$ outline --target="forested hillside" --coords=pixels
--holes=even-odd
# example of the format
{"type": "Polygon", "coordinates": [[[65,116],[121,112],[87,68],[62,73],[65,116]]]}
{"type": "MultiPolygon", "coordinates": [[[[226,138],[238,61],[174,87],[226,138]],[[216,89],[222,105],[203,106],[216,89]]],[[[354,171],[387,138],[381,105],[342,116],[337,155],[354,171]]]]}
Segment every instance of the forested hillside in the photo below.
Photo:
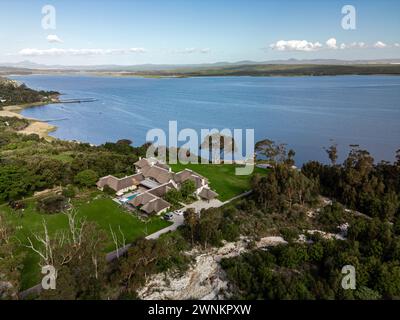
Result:
{"type": "Polygon", "coordinates": [[[57,97],[59,93],[54,91],[38,91],[28,88],[25,84],[21,84],[15,81],[6,78],[0,77],[0,111],[3,106],[16,105],[20,105],[30,103],[37,103],[41,102],[46,103],[50,102],[57,97]]]}

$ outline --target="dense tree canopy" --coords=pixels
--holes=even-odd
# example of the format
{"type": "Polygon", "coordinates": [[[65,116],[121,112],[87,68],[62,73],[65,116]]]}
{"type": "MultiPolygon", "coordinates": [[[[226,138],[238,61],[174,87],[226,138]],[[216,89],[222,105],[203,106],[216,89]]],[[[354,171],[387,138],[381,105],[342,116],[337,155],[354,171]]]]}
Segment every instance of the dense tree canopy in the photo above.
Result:
{"type": "Polygon", "coordinates": [[[341,165],[324,165],[314,161],[307,163],[303,166],[302,171],[308,178],[316,180],[320,188],[322,194],[335,199],[351,208],[373,217],[379,217],[383,219],[393,220],[399,215],[400,201],[400,162],[393,164],[386,162],[375,164],[373,159],[369,153],[364,150],[360,150],[357,146],[353,146],[346,160],[341,165]]]}
{"type": "Polygon", "coordinates": [[[49,101],[52,96],[58,95],[58,92],[52,91],[38,91],[28,88],[26,85],[17,83],[17,82],[0,77],[0,98],[6,102],[0,102],[0,107],[8,105],[16,105],[21,104],[41,102],[45,102],[49,101]]]}

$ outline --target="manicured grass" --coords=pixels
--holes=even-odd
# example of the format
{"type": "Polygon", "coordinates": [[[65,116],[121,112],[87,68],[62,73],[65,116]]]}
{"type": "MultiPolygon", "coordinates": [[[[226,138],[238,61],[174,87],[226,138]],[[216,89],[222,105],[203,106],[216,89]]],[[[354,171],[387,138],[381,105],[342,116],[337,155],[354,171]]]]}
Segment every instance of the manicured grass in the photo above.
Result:
{"type": "MultiPolygon", "coordinates": [[[[110,231],[110,226],[114,231],[118,231],[120,227],[128,242],[131,241],[141,236],[145,236],[153,233],[170,225],[171,223],[164,220],[159,217],[152,218],[147,224],[140,220],[132,214],[125,211],[120,206],[110,199],[99,199],[82,205],[79,210],[79,216],[86,217],[87,221],[92,221],[97,223],[102,230],[110,231]]],[[[108,249],[108,251],[115,250],[113,243],[108,249]]]]}
{"type": "MultiPolygon", "coordinates": [[[[74,205],[77,210],[77,216],[86,220],[96,222],[100,229],[104,230],[110,235],[110,226],[119,235],[119,227],[124,234],[127,243],[132,241],[141,236],[146,236],[170,225],[171,223],[164,220],[159,217],[155,217],[149,220],[147,224],[122,208],[116,203],[109,198],[97,194],[94,198],[78,201],[74,201],[74,205]]],[[[34,201],[29,201],[22,217],[7,206],[0,207],[0,212],[4,213],[7,221],[13,225],[16,229],[16,239],[22,243],[20,249],[26,253],[22,278],[22,287],[26,289],[38,283],[41,275],[38,265],[39,258],[29,249],[23,246],[27,241],[28,236],[32,237],[32,233],[43,233],[43,219],[45,219],[50,235],[54,235],[58,231],[65,230],[68,226],[68,222],[67,217],[63,214],[46,215],[37,212],[34,201]]],[[[110,237],[109,243],[107,246],[107,253],[116,249],[110,237]]]]}
{"type": "Polygon", "coordinates": [[[187,168],[194,171],[207,178],[210,183],[210,188],[214,190],[219,194],[219,198],[221,201],[225,201],[251,189],[250,181],[253,174],[257,173],[262,174],[266,174],[266,170],[255,167],[252,175],[240,176],[235,174],[236,165],[226,164],[214,165],[216,164],[190,164],[184,165],[179,163],[170,165],[174,172],[178,172],[187,168]]]}

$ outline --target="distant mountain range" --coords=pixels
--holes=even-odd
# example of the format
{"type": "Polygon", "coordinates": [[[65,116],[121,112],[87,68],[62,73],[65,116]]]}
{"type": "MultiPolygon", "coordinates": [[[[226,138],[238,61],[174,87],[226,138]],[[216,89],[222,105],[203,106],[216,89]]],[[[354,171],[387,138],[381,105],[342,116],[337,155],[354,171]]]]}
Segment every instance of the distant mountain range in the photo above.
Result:
{"type": "Polygon", "coordinates": [[[307,60],[289,59],[287,60],[273,60],[260,62],[247,60],[235,62],[220,62],[204,64],[152,64],[130,65],[84,65],[79,66],[51,65],[40,64],[27,60],[16,63],[0,63],[0,67],[7,68],[42,70],[56,70],[91,71],[133,72],[144,71],[161,71],[185,69],[196,69],[230,67],[245,65],[355,65],[400,64],[400,59],[388,59],[366,60],[348,60],[326,59],[315,59],[307,60]]]}

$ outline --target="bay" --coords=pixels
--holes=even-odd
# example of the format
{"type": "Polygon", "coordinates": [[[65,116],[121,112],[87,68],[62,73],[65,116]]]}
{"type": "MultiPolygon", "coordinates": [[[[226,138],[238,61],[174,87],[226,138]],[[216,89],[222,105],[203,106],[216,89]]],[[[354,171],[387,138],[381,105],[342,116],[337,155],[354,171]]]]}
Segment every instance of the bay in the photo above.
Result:
{"type": "Polygon", "coordinates": [[[200,133],[200,129],[254,129],[256,140],[267,138],[286,144],[296,151],[296,161],[298,165],[310,160],[328,161],[324,148],[335,141],[339,146],[341,160],[347,154],[349,144],[358,144],[363,148],[369,150],[376,160],[394,160],[395,151],[400,148],[400,77],[388,76],[284,77],[234,77],[154,78],[55,75],[13,76],[34,89],[55,90],[62,93],[62,99],[79,98],[96,98],[96,102],[71,104],[55,104],[24,109],[22,115],[47,121],[59,128],[50,135],[61,139],[82,141],[96,144],[130,138],[136,146],[145,143],[147,131],[154,128],[168,129],[168,121],[174,120],[178,121],[178,129],[193,128],[200,133]]]}

